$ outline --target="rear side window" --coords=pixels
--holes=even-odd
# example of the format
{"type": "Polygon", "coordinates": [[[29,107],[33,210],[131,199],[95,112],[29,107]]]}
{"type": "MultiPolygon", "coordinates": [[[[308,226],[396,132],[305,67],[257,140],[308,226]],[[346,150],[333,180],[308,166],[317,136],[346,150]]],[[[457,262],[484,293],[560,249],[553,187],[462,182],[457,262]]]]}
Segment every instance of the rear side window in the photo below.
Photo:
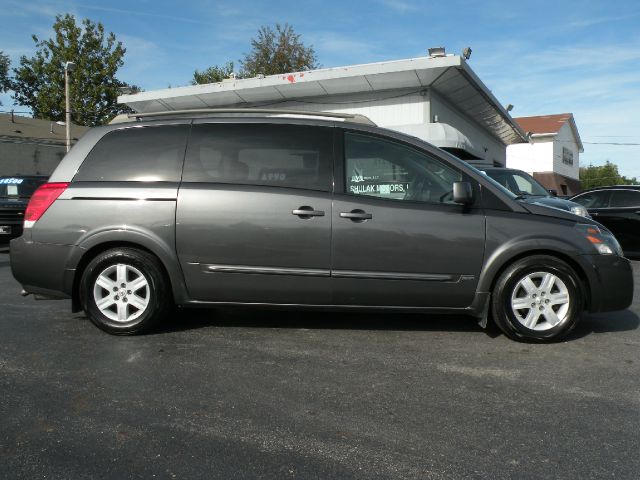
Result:
{"type": "Polygon", "coordinates": [[[611,207],[616,207],[620,208],[629,207],[640,207],[640,191],[630,190],[614,190],[611,197],[610,204],[611,207]]]}
{"type": "Polygon", "coordinates": [[[193,126],[186,157],[183,182],[204,182],[258,185],[330,191],[332,184],[333,147],[332,142],[332,128],[296,125],[232,124],[199,124],[193,126]]]}
{"type": "Polygon", "coordinates": [[[181,173],[189,125],[172,125],[168,126],[134,127],[113,131],[107,134],[96,144],[80,167],[73,181],[160,181],[179,182],[181,173]]]}

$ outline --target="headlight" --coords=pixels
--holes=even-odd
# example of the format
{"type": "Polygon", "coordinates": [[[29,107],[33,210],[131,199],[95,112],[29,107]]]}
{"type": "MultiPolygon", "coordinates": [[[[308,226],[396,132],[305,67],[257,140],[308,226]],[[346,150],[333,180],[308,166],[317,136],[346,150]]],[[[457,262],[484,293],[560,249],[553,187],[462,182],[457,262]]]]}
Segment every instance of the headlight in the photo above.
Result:
{"type": "Polygon", "coordinates": [[[590,218],[590,214],[589,216],[587,209],[583,206],[581,205],[572,206],[570,210],[573,214],[585,217],[590,218]]]}
{"type": "Polygon", "coordinates": [[[622,257],[623,253],[620,245],[613,235],[607,230],[602,229],[594,225],[586,224],[576,224],[576,228],[582,232],[586,239],[591,243],[598,253],[605,255],[617,255],[622,257]]]}

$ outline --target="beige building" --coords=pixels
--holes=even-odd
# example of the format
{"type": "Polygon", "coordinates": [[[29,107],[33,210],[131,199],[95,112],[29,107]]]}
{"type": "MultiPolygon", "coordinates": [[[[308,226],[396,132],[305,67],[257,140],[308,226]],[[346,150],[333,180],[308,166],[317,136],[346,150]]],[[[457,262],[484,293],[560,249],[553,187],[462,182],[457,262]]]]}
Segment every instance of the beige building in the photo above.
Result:
{"type": "Polygon", "coordinates": [[[556,190],[559,195],[572,195],[580,192],[579,169],[579,156],[584,150],[573,115],[569,113],[540,116],[520,117],[514,119],[522,129],[528,134],[531,143],[512,144],[507,147],[507,167],[519,169],[530,173],[548,189],[556,190]]]}
{"type": "MultiPolygon", "coordinates": [[[[50,121],[11,114],[0,114],[0,175],[50,175],[64,156],[66,152],[66,132],[65,125],[50,121]]],[[[72,125],[71,132],[72,144],[76,142],[88,128],[82,126],[72,125]]]]}

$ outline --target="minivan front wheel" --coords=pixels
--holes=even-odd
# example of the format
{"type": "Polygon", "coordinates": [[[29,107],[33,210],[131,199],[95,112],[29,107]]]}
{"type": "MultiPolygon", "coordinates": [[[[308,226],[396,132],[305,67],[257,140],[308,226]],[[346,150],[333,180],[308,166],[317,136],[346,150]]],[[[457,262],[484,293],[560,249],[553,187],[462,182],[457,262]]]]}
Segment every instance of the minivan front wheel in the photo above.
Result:
{"type": "Polygon", "coordinates": [[[543,255],[537,255],[520,259],[506,269],[497,280],[493,293],[492,305],[493,317],[496,324],[507,336],[517,340],[539,342],[557,341],[567,335],[576,325],[580,316],[583,301],[580,288],[580,281],[575,272],[567,263],[555,257],[543,255]]]}
{"type": "Polygon", "coordinates": [[[161,266],[154,256],[146,252],[132,248],[115,248],[104,252],[95,257],[87,266],[83,273],[80,283],[80,298],[84,311],[92,322],[101,329],[109,333],[123,335],[139,333],[149,330],[165,317],[171,306],[171,295],[161,266]]]}

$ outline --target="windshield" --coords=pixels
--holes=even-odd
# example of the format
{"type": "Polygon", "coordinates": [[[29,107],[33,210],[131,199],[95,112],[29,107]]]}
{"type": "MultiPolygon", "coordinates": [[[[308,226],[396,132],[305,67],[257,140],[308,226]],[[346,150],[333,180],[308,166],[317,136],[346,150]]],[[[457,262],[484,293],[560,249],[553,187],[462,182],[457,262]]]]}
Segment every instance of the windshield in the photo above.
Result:
{"type": "Polygon", "coordinates": [[[500,190],[504,193],[510,198],[514,198],[517,196],[514,193],[489,176],[485,171],[479,169],[471,164],[466,163],[465,168],[469,168],[479,174],[483,175],[485,179],[489,181],[500,190]]]}
{"type": "Polygon", "coordinates": [[[495,181],[515,194],[521,196],[549,196],[549,192],[531,176],[525,172],[506,170],[487,170],[486,175],[495,180],[495,181]]]}
{"type": "Polygon", "coordinates": [[[29,198],[40,185],[46,182],[46,179],[30,178],[0,177],[0,198],[5,199],[29,198]]]}

